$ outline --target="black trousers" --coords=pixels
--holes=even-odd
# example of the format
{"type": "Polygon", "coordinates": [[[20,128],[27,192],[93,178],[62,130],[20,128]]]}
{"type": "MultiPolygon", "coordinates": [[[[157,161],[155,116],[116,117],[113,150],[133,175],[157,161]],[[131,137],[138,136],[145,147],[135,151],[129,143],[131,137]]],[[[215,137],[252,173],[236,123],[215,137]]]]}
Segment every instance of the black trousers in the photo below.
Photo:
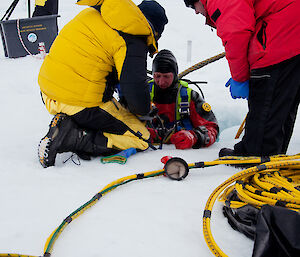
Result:
{"type": "Polygon", "coordinates": [[[124,150],[130,148],[135,148],[138,150],[146,150],[149,146],[148,140],[150,135],[144,124],[134,115],[124,108],[116,101],[112,100],[102,105],[103,109],[99,107],[86,108],[79,112],[71,116],[74,122],[82,129],[89,131],[95,135],[93,143],[102,147],[106,147],[108,151],[124,150]]]}
{"type": "Polygon", "coordinates": [[[122,135],[129,129],[125,124],[108,113],[97,107],[92,108],[87,108],[71,116],[74,121],[82,128],[88,129],[95,132],[95,143],[101,145],[106,145],[107,139],[103,136],[103,132],[113,133],[114,134],[122,135]]]}
{"type": "Polygon", "coordinates": [[[32,16],[34,17],[38,16],[51,15],[58,14],[58,0],[45,0],[45,5],[43,6],[36,5],[32,16]]]}
{"type": "Polygon", "coordinates": [[[266,156],[278,154],[285,154],[287,150],[292,135],[297,113],[298,107],[300,100],[300,54],[290,59],[275,65],[259,69],[252,70],[250,78],[248,106],[249,110],[246,120],[244,136],[241,141],[234,146],[236,154],[248,156],[266,156]]]}

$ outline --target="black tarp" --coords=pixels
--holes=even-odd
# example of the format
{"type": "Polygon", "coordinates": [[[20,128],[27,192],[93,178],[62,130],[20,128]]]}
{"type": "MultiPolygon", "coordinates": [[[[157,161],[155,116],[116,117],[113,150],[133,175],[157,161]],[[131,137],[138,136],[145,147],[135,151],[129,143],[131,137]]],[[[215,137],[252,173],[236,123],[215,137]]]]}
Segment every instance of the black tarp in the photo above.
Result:
{"type": "Polygon", "coordinates": [[[257,217],[257,222],[255,236],[254,248],[252,257],[300,257],[300,213],[283,207],[275,206],[264,205],[261,209],[257,217]]]}
{"type": "Polygon", "coordinates": [[[232,228],[242,233],[254,241],[253,257],[300,257],[300,213],[281,206],[271,206],[266,204],[259,209],[249,204],[239,208],[230,208],[230,201],[240,201],[236,191],[234,190],[228,196],[227,206],[223,206],[223,213],[226,218],[227,216],[228,221],[232,228]]]}
{"type": "Polygon", "coordinates": [[[256,208],[249,204],[246,205],[240,208],[231,208],[229,203],[232,201],[240,201],[240,200],[235,189],[228,196],[228,201],[226,201],[226,206],[223,207],[223,213],[225,217],[227,217],[229,223],[233,229],[238,231],[242,233],[252,240],[254,239],[255,233],[256,228],[257,216],[259,209],[256,208]]]}

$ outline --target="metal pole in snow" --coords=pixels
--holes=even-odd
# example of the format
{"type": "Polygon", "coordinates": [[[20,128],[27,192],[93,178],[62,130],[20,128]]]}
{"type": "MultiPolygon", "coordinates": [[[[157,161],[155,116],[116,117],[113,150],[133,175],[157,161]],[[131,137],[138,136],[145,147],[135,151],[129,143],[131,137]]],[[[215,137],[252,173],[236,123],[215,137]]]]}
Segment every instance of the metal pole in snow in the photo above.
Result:
{"type": "Polygon", "coordinates": [[[32,1],[28,0],[28,4],[27,2],[28,8],[28,18],[32,17],[31,16],[31,2],[32,1]]]}
{"type": "Polygon", "coordinates": [[[189,40],[187,42],[187,62],[190,63],[191,61],[192,47],[192,42],[193,41],[189,40]]]}

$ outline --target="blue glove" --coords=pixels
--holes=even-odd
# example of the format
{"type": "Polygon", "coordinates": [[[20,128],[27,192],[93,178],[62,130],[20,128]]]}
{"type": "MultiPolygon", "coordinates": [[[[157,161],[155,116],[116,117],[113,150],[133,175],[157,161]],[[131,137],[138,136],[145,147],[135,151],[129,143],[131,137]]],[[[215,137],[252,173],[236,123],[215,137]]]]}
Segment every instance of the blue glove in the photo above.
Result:
{"type": "Polygon", "coordinates": [[[126,149],[120,152],[118,155],[122,156],[126,158],[131,157],[129,156],[133,155],[137,153],[137,150],[134,148],[130,148],[126,149]]]}
{"type": "Polygon", "coordinates": [[[231,77],[225,85],[227,88],[230,84],[230,89],[231,95],[233,99],[239,98],[248,99],[249,93],[249,80],[242,82],[235,81],[231,77]]]}
{"type": "Polygon", "coordinates": [[[132,155],[136,154],[137,152],[138,151],[134,148],[128,148],[114,155],[107,156],[105,157],[101,157],[100,160],[103,164],[108,163],[114,163],[125,164],[128,158],[132,155]]]}

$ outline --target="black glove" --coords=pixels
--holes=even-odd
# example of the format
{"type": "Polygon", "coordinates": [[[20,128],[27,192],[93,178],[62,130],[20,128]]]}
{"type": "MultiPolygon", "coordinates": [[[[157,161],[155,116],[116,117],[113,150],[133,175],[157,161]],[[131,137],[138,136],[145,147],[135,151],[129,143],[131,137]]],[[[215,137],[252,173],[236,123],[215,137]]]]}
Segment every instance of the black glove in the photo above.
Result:
{"type": "Polygon", "coordinates": [[[193,129],[198,139],[196,143],[194,144],[193,148],[197,149],[203,147],[205,147],[210,141],[210,137],[209,137],[207,128],[204,126],[200,126],[194,129],[193,129]]]}
{"type": "Polygon", "coordinates": [[[158,113],[158,108],[156,106],[152,106],[152,107],[148,114],[144,115],[145,116],[141,116],[137,117],[140,119],[138,120],[145,121],[150,121],[154,119],[158,113]]]}
{"type": "Polygon", "coordinates": [[[119,103],[125,108],[129,107],[128,106],[127,102],[124,96],[123,96],[119,98],[119,103]]]}

